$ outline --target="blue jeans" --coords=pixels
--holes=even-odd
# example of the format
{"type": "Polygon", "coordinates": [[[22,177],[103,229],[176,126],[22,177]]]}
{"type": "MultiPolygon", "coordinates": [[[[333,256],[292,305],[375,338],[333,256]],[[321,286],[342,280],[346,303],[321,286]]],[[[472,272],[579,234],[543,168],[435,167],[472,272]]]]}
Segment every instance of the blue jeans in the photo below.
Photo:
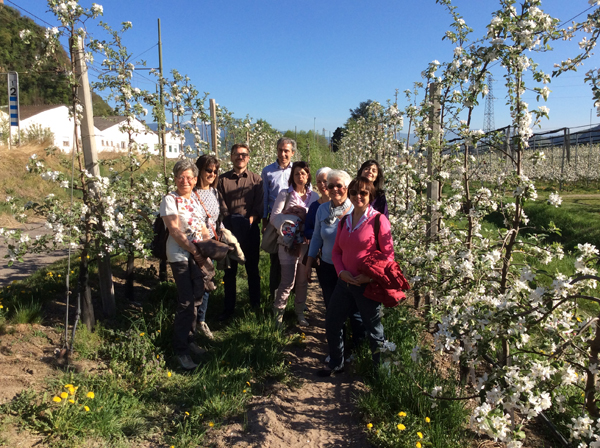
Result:
{"type": "Polygon", "coordinates": [[[355,286],[338,279],[335,289],[331,297],[326,316],[326,334],[330,353],[329,369],[336,370],[344,367],[344,344],[343,329],[346,320],[357,308],[361,316],[369,341],[373,362],[376,367],[380,361],[380,348],[385,340],[383,326],[381,322],[381,303],[369,299],[364,296],[365,284],[361,286],[355,286]]]}
{"type": "Polygon", "coordinates": [[[198,323],[206,321],[205,320],[208,303],[209,296],[209,292],[205,291],[202,299],[202,303],[197,309],[197,319],[198,323]]]}

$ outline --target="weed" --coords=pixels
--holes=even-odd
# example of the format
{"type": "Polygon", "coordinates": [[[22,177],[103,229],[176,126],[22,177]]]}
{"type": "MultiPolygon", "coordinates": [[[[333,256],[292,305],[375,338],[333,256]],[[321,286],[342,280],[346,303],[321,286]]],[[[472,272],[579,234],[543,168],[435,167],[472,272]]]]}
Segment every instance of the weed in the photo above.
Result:
{"type": "Polygon", "coordinates": [[[43,318],[42,305],[40,302],[36,301],[32,298],[29,302],[23,302],[16,304],[14,308],[14,312],[10,320],[14,324],[28,324],[41,323],[43,318]]]}

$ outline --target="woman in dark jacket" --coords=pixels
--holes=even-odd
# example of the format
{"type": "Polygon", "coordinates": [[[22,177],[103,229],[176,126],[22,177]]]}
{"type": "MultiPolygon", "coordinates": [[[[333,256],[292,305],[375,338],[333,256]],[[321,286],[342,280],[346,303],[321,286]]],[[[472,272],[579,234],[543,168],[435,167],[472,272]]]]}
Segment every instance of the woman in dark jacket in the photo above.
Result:
{"type": "Polygon", "coordinates": [[[377,211],[389,218],[387,202],[383,188],[384,180],[384,175],[380,166],[376,160],[371,159],[364,162],[359,169],[357,174],[357,178],[363,176],[373,183],[376,191],[375,196],[371,200],[371,206],[377,211]]]}

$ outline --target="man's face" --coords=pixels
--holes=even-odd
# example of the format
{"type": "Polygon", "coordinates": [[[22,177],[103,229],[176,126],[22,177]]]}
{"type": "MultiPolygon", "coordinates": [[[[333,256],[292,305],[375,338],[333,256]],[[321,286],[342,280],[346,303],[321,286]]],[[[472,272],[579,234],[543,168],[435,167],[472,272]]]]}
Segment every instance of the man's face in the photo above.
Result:
{"type": "Polygon", "coordinates": [[[249,161],[249,152],[247,148],[241,147],[237,147],[231,155],[231,160],[234,167],[238,170],[245,170],[249,161]]]}
{"type": "Polygon", "coordinates": [[[285,143],[280,145],[277,149],[277,159],[280,166],[285,167],[290,163],[292,156],[293,158],[294,152],[293,147],[291,143],[285,143]]]}

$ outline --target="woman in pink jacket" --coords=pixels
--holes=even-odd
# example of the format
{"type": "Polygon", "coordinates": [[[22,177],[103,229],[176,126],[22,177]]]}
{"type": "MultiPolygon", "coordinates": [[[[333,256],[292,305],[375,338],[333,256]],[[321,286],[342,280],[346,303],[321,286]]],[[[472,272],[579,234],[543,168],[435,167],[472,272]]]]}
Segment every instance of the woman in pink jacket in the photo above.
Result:
{"type": "Polygon", "coordinates": [[[326,321],[326,332],[330,356],[328,368],[317,371],[318,376],[329,376],[333,373],[342,373],[344,364],[343,326],[353,309],[358,308],[367,332],[374,365],[378,366],[380,359],[379,347],[384,343],[384,333],[381,321],[381,304],[364,296],[365,289],[370,280],[366,275],[358,273],[362,258],[378,249],[390,260],[394,260],[394,254],[390,223],[384,215],[379,216],[380,224],[379,235],[375,235],[374,223],[377,212],[370,204],[376,192],[374,185],[368,178],[361,176],[351,182],[348,188],[350,200],[354,206],[354,211],[339,223],[332,254],[332,258],[338,277],[337,283],[327,308],[326,321]]]}

